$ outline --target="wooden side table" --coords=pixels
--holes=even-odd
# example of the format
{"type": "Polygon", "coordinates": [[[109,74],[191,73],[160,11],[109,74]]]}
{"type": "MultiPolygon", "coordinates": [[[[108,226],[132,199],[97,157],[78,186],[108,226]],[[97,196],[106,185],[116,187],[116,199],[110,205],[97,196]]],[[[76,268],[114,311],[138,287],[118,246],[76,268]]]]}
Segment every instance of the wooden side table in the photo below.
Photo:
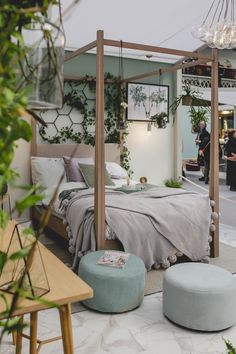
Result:
{"type": "MultiPolygon", "coordinates": [[[[56,303],[59,307],[59,311],[64,354],[74,354],[73,345],[72,327],[71,316],[71,303],[88,299],[93,297],[93,290],[81,279],[75,274],[45,247],[39,242],[39,245],[48,279],[50,287],[50,291],[41,298],[56,303]]],[[[38,311],[42,311],[51,307],[49,305],[26,299],[19,299],[18,305],[18,309],[14,311],[13,316],[21,316],[22,320],[25,314],[30,314],[30,336],[26,336],[19,330],[14,338],[16,346],[16,354],[21,354],[22,349],[22,337],[27,337],[30,341],[30,354],[37,354],[42,344],[46,343],[62,338],[58,337],[43,341],[37,340],[37,333],[38,311]]],[[[8,241],[9,242],[15,223],[14,221],[10,221],[6,231],[0,230],[1,250],[6,250],[8,241]]],[[[5,305],[2,299],[0,299],[0,313],[5,310],[5,305]]],[[[9,306],[13,295],[5,293],[9,306]]]]}

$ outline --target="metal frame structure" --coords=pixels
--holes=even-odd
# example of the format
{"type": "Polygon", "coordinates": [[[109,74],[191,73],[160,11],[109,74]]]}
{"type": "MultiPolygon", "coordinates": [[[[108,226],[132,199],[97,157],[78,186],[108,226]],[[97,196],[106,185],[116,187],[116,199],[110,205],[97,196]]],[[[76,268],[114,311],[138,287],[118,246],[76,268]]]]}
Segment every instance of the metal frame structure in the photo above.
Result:
{"type": "MultiPolygon", "coordinates": [[[[210,198],[216,202],[212,210],[219,214],[219,187],[218,146],[218,58],[217,49],[212,49],[211,56],[209,56],[197,51],[193,52],[141,44],[122,41],[122,47],[127,49],[140,50],[147,52],[152,52],[178,56],[185,58],[191,58],[196,59],[191,62],[174,64],[167,68],[165,67],[157,71],[148,72],[131,77],[123,79],[123,82],[139,80],[146,77],[157,76],[167,72],[173,72],[185,68],[208,62],[212,62],[211,79],[211,162],[210,177],[209,194],[210,198]]],[[[97,249],[104,249],[105,243],[105,196],[104,173],[105,154],[104,145],[104,46],[121,47],[121,42],[114,40],[104,38],[104,34],[102,30],[98,30],[96,40],[68,55],[65,59],[67,61],[84,53],[94,48],[97,48],[96,59],[96,128],[95,171],[96,175],[95,194],[95,222],[97,245],[97,249]]],[[[212,232],[213,240],[211,244],[211,256],[215,257],[219,256],[219,219],[215,221],[216,230],[212,232]]]]}

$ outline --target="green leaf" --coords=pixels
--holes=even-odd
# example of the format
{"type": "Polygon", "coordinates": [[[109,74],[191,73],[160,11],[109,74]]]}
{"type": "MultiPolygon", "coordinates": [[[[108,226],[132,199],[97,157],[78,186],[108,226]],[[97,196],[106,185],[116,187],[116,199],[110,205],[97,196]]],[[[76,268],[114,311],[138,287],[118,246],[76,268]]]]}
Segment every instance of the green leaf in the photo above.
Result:
{"type": "Polygon", "coordinates": [[[30,195],[28,196],[27,196],[23,199],[20,201],[16,201],[16,208],[20,215],[22,214],[25,209],[30,207],[43,200],[43,196],[39,195],[30,195]]]}
{"type": "Polygon", "coordinates": [[[10,333],[19,330],[23,329],[28,326],[27,325],[26,323],[21,322],[21,317],[13,317],[5,322],[3,330],[4,333],[10,333]]]}
{"type": "Polygon", "coordinates": [[[9,218],[9,214],[5,211],[2,209],[0,209],[0,228],[4,229],[8,226],[7,225],[9,218]]]}
{"type": "Polygon", "coordinates": [[[18,260],[24,258],[25,258],[29,255],[31,248],[32,247],[26,247],[28,248],[23,248],[20,250],[10,255],[9,259],[15,261],[13,260],[18,260]]]}
{"type": "Polygon", "coordinates": [[[26,227],[28,228],[24,228],[22,231],[22,233],[24,236],[33,235],[35,234],[34,230],[30,227],[26,227]]]}
{"type": "Polygon", "coordinates": [[[11,103],[14,99],[15,94],[14,91],[13,91],[10,89],[6,87],[5,87],[3,91],[3,93],[7,102],[7,103],[11,103]]]}
{"type": "Polygon", "coordinates": [[[7,258],[7,254],[4,252],[0,251],[0,273],[3,269],[5,264],[6,264],[7,258]]]}

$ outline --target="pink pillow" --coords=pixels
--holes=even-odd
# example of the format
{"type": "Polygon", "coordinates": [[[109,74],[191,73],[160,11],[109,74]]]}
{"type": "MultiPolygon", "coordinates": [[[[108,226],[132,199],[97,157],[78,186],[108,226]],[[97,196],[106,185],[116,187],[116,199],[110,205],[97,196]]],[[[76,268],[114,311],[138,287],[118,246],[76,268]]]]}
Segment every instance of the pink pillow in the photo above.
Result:
{"type": "Polygon", "coordinates": [[[71,158],[67,156],[63,156],[65,167],[65,169],[68,183],[69,182],[84,182],[84,178],[79,169],[79,163],[90,164],[94,164],[93,158],[75,158],[69,159],[71,158]]]}

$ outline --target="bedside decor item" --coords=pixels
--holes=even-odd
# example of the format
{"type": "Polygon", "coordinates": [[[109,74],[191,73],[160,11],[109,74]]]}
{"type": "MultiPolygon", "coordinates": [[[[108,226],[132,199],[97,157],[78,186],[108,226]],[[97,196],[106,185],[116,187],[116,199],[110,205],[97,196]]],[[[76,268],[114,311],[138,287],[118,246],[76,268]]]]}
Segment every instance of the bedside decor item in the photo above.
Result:
{"type": "Polygon", "coordinates": [[[83,257],[80,262],[79,267],[78,274],[88,285],[92,287],[94,291],[94,295],[93,299],[84,301],[83,304],[88,307],[94,310],[107,313],[120,313],[132,310],[140,305],[144,296],[145,278],[146,270],[143,261],[137,256],[130,254],[125,267],[121,269],[113,267],[108,267],[97,265],[98,260],[104,255],[104,251],[98,251],[96,252],[92,252],[83,257]]]}
{"type": "Polygon", "coordinates": [[[28,233],[24,233],[22,232],[18,223],[12,221],[8,231],[12,230],[12,234],[10,236],[7,231],[0,230],[1,238],[4,244],[7,248],[6,250],[8,261],[2,269],[0,276],[0,290],[15,294],[20,281],[22,290],[24,290],[27,297],[41,297],[50,291],[50,288],[41,253],[38,243],[33,235],[28,233]],[[24,273],[22,280],[21,278],[24,273]]]}
{"type": "Polygon", "coordinates": [[[143,176],[141,177],[140,178],[140,183],[145,184],[143,183],[147,183],[148,179],[147,181],[147,177],[143,176]]]}
{"type": "Polygon", "coordinates": [[[192,329],[203,331],[219,331],[230,327],[236,323],[236,305],[235,301],[236,295],[236,278],[229,272],[222,268],[212,265],[201,263],[182,263],[171,267],[165,272],[163,284],[163,314],[172,321],[182,326],[192,329]]]}
{"type": "Polygon", "coordinates": [[[192,34],[194,37],[199,39],[211,48],[226,49],[232,49],[236,47],[236,30],[235,7],[235,1],[223,0],[214,0],[211,5],[208,11],[206,16],[201,24],[192,28],[192,34]]]}
{"type": "Polygon", "coordinates": [[[165,114],[168,122],[168,118],[169,112],[168,113],[169,102],[169,86],[165,85],[155,85],[139,83],[128,83],[127,86],[128,103],[127,116],[127,121],[152,121],[152,116],[156,114],[165,114]]]}

